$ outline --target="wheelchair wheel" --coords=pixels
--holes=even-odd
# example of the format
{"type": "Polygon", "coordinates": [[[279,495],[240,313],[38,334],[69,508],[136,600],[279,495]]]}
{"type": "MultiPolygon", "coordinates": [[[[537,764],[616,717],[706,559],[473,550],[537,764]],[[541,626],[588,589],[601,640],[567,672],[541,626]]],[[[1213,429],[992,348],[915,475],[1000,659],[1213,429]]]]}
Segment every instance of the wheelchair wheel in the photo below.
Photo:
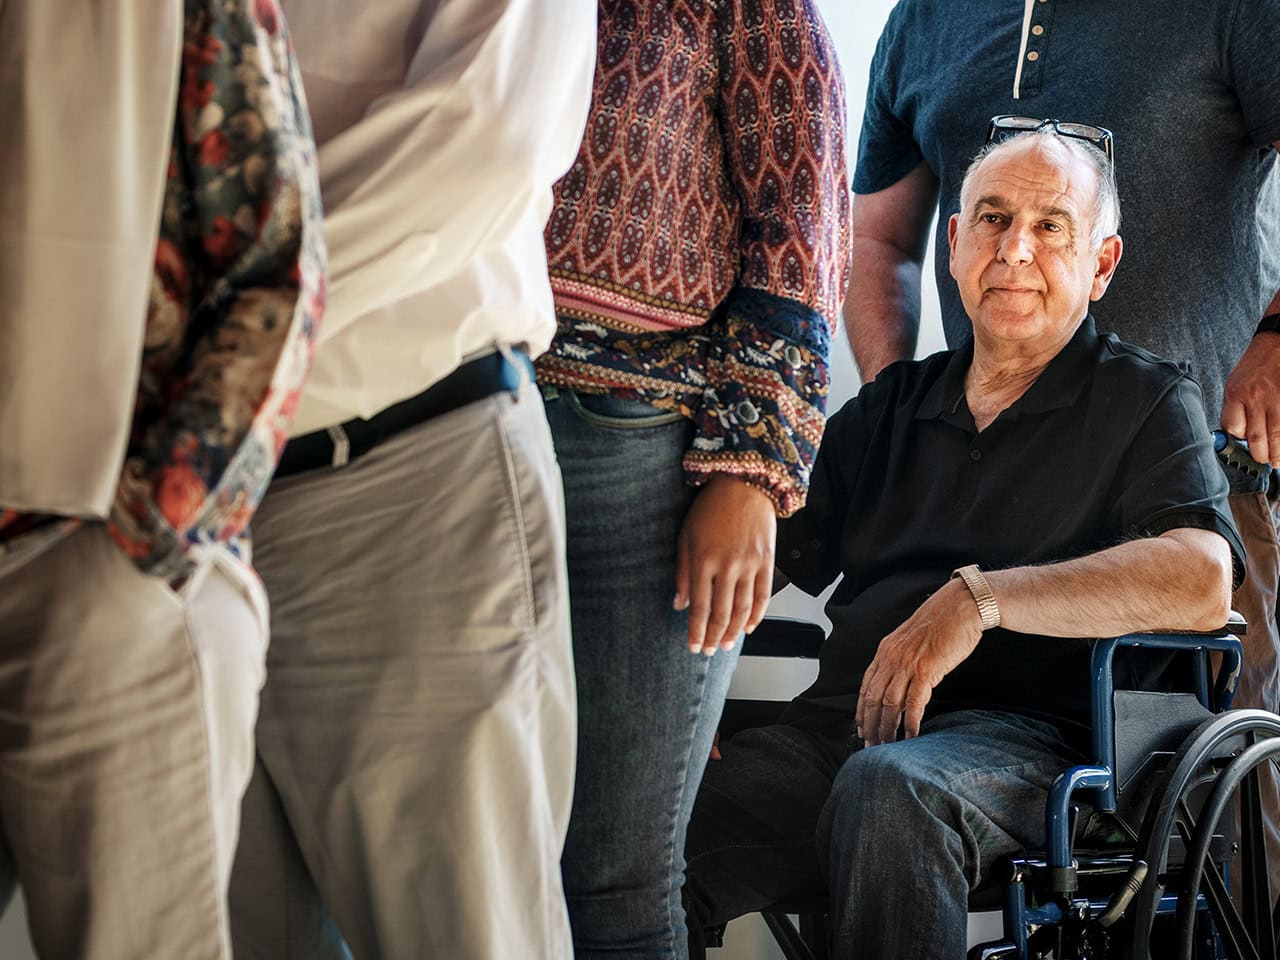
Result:
{"type": "Polygon", "coordinates": [[[1190,735],[1177,752],[1144,819],[1137,847],[1138,854],[1151,868],[1131,908],[1133,939],[1129,960],[1198,960],[1196,949],[1207,947],[1199,956],[1224,956],[1233,960],[1271,960],[1276,954],[1268,884],[1258,770],[1280,760],[1280,717],[1261,710],[1233,710],[1205,721],[1190,735]],[[1172,946],[1166,940],[1156,949],[1153,933],[1166,891],[1178,895],[1172,946]],[[1237,799],[1240,821],[1240,836],[1234,840],[1237,799]],[[1229,860],[1230,891],[1221,868],[1229,860]]]}

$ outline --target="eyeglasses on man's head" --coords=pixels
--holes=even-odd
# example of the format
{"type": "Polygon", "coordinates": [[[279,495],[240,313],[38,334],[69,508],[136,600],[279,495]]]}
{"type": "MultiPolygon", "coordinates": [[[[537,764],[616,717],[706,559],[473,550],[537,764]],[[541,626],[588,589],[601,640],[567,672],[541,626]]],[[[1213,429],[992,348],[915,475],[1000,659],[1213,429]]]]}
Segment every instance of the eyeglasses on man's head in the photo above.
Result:
{"type": "Polygon", "coordinates": [[[1113,148],[1113,134],[1109,129],[1089,124],[1031,117],[1008,115],[1002,115],[991,118],[988,129],[986,143],[990,143],[1022,133],[1037,131],[1050,126],[1059,135],[1085,141],[1102,150],[1110,162],[1114,163],[1113,148]]]}

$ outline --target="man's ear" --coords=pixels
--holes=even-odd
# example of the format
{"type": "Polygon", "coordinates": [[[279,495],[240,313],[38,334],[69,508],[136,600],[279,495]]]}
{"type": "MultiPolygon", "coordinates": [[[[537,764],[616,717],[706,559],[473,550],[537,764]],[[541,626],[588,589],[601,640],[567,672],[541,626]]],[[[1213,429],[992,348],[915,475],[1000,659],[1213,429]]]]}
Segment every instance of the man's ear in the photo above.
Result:
{"type": "Polygon", "coordinates": [[[1107,289],[1121,258],[1124,243],[1119,235],[1113,235],[1103,240],[1096,257],[1095,270],[1090,296],[1091,301],[1100,300],[1107,289]]]}
{"type": "Polygon", "coordinates": [[[949,266],[949,270],[954,279],[954,267],[956,248],[956,241],[958,229],[959,215],[954,213],[949,219],[948,224],[949,266]]]}

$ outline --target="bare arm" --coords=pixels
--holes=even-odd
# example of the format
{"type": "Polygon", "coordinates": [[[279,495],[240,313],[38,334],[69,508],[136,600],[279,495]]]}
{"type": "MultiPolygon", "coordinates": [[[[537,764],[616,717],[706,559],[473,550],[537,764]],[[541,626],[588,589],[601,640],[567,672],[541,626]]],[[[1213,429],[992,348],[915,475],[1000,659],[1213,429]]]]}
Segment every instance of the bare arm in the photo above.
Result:
{"type": "Polygon", "coordinates": [[[938,192],[938,180],[926,163],[922,163],[895,184],[876,193],[855,195],[852,217],[852,240],[853,270],[843,309],[847,333],[862,380],[868,383],[889,363],[914,356],[920,317],[922,267],[938,192]]]}
{"type": "MultiPolygon", "coordinates": [[[[1167,630],[1210,630],[1222,625],[1229,615],[1232,574],[1231,550],[1223,536],[1207,530],[1179,528],[1155,537],[1128,542],[1077,559],[1049,565],[984,572],[1000,607],[1002,627],[1015,632],[1065,638],[1117,636],[1125,633],[1167,630]]],[[[902,719],[906,737],[915,737],[934,688],[976,648],[983,634],[976,604],[961,580],[953,579],[928,598],[909,619],[882,640],[876,655],[863,677],[856,713],[857,727],[869,746],[893,740],[902,719]]]]}
{"type": "MultiPolygon", "coordinates": [[[[1225,388],[1221,424],[1231,434],[1246,438],[1255,459],[1280,467],[1280,333],[1267,332],[1255,336],[1229,376],[1225,388]]],[[[1280,292],[1276,293],[1264,315],[1280,313],[1280,292]]],[[[1280,140],[1272,145],[1280,152],[1280,140]]]]}

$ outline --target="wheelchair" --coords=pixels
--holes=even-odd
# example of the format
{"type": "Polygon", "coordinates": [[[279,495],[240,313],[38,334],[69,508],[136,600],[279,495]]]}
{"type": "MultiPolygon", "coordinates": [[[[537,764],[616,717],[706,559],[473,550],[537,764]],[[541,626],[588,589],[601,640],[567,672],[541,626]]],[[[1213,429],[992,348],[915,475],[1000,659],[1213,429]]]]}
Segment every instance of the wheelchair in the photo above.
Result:
{"type": "MultiPolygon", "coordinates": [[[[1091,666],[1092,731],[1091,762],[1065,770],[1052,785],[1046,806],[1046,849],[1008,857],[995,878],[971,897],[970,911],[1001,910],[1003,936],[970,948],[968,960],[1270,960],[1278,956],[1264,842],[1259,769],[1280,762],[1280,717],[1262,710],[1229,710],[1240,669],[1243,620],[1235,614],[1221,630],[1210,634],[1135,634],[1093,642],[1091,666]],[[1190,662],[1188,693],[1158,693],[1116,689],[1113,671],[1115,654],[1126,647],[1183,651],[1190,662]],[[1104,842],[1087,845],[1077,837],[1085,809],[1108,828],[1104,842]],[[1221,659],[1215,678],[1211,676],[1214,656],[1221,659]]],[[[786,960],[827,960],[832,955],[826,901],[809,899],[775,903],[761,913],[786,960]]],[[[769,619],[748,638],[742,656],[816,658],[824,638],[817,624],[769,619]]],[[[781,703],[732,700],[726,706],[722,735],[773,721],[781,703]]],[[[722,928],[707,931],[707,946],[721,944],[722,928]]]]}

